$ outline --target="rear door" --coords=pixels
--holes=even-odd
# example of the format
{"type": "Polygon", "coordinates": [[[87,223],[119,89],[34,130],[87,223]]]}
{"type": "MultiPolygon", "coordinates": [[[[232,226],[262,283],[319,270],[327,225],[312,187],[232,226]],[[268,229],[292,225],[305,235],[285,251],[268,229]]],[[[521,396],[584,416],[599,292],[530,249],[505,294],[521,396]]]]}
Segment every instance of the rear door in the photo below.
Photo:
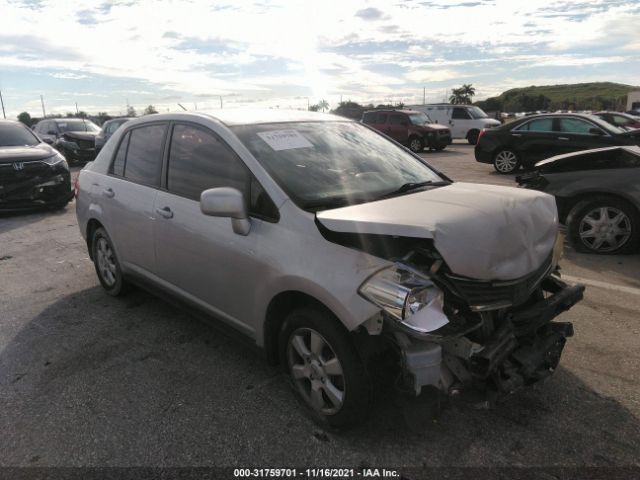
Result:
{"type": "Polygon", "coordinates": [[[408,119],[406,115],[399,113],[390,113],[388,121],[388,135],[395,140],[400,143],[404,145],[408,144],[408,119]]]}
{"type": "Polygon", "coordinates": [[[557,127],[553,117],[545,117],[543,118],[535,118],[518,126],[511,130],[510,134],[512,143],[520,155],[521,162],[528,166],[540,160],[545,159],[562,152],[561,147],[561,142],[558,137],[557,127]]]}
{"type": "Polygon", "coordinates": [[[253,286],[256,278],[261,278],[269,260],[260,256],[260,242],[266,229],[273,228],[277,210],[248,168],[229,146],[212,131],[200,125],[181,123],[175,123],[172,128],[166,171],[165,187],[156,197],[155,210],[159,215],[154,228],[154,238],[159,276],[179,294],[251,334],[254,328],[248,323],[249,299],[254,298],[253,286]],[[207,216],[201,213],[199,199],[203,190],[217,187],[233,187],[244,193],[251,214],[261,211],[261,219],[253,217],[251,221],[251,231],[247,237],[234,233],[229,218],[207,216]]]}
{"type": "Polygon", "coordinates": [[[114,243],[119,258],[124,268],[146,275],[155,272],[155,257],[153,245],[153,225],[157,216],[154,209],[154,203],[160,184],[162,160],[168,125],[165,121],[142,126],[129,130],[122,138],[113,158],[108,176],[101,177],[99,185],[94,186],[101,199],[101,203],[107,224],[105,226],[114,243]]]}

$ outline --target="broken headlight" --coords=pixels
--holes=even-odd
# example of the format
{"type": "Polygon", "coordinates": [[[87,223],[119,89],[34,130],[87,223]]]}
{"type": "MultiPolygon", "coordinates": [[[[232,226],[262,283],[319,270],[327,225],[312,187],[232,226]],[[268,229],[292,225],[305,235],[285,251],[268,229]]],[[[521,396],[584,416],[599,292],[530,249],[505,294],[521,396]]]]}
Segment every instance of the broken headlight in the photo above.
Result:
{"type": "Polygon", "coordinates": [[[44,159],[43,162],[44,162],[51,166],[56,165],[64,161],[66,166],[66,162],[65,157],[60,154],[60,153],[56,152],[55,154],[49,157],[44,159]]]}
{"type": "Polygon", "coordinates": [[[409,328],[420,333],[425,333],[434,331],[448,323],[448,319],[443,312],[444,297],[442,292],[429,278],[407,266],[400,264],[396,264],[378,272],[365,281],[359,288],[359,292],[362,296],[382,309],[396,321],[409,328]]]}

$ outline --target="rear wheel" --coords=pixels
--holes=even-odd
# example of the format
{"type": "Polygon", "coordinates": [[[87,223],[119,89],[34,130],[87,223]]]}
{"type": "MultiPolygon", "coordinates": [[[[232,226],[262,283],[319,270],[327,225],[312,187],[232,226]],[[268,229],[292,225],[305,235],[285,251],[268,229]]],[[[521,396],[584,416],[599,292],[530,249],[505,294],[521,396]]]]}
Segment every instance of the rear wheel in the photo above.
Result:
{"type": "Polygon", "coordinates": [[[363,363],[347,333],[329,313],[310,308],[301,308],[292,312],[285,321],[280,337],[281,358],[290,376],[294,389],[299,397],[311,411],[314,418],[318,423],[335,427],[345,427],[362,422],[368,414],[371,401],[371,384],[363,363]]]}
{"type": "Polygon", "coordinates": [[[122,271],[110,238],[104,228],[100,227],[95,230],[92,239],[92,254],[97,275],[102,286],[110,296],[118,296],[124,293],[127,289],[127,285],[123,278],[122,271]]]}
{"type": "Polygon", "coordinates": [[[422,152],[424,148],[424,144],[422,140],[418,137],[411,137],[409,141],[409,146],[410,150],[416,153],[422,152]]]}
{"type": "Polygon", "coordinates": [[[506,149],[504,149],[499,151],[495,154],[493,163],[495,170],[499,173],[504,174],[508,174],[516,171],[519,166],[519,161],[518,157],[514,151],[506,149]]]}
{"type": "Polygon", "coordinates": [[[610,254],[620,254],[629,253],[637,248],[640,238],[640,216],[635,208],[623,200],[614,197],[600,196],[589,200],[584,200],[575,205],[567,217],[567,222],[569,233],[569,238],[574,248],[578,251],[587,253],[610,254]]]}

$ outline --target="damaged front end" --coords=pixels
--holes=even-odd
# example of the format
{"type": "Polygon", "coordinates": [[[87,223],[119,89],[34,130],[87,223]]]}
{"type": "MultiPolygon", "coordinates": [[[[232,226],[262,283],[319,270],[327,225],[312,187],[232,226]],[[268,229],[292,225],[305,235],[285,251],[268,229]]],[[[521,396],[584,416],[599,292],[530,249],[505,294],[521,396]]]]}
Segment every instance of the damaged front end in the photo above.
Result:
{"type": "Polygon", "coordinates": [[[405,385],[418,395],[424,387],[434,387],[446,394],[456,395],[465,391],[484,392],[487,400],[494,400],[549,376],[557,367],[567,338],[573,335],[572,323],[552,321],[583,298],[584,285],[567,285],[560,278],[557,264],[562,238],[558,237],[554,251],[539,268],[519,279],[507,281],[481,281],[454,275],[437,252],[426,243],[412,250],[390,267],[376,273],[360,286],[359,294],[380,307],[384,320],[384,333],[398,349],[405,385]]]}

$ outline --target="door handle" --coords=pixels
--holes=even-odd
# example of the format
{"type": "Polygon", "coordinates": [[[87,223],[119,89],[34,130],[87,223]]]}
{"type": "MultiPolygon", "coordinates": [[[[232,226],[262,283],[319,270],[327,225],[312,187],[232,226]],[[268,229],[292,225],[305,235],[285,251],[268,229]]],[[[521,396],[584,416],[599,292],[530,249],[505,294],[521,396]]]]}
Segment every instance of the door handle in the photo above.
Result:
{"type": "Polygon", "coordinates": [[[156,209],[156,212],[164,218],[169,219],[173,217],[173,213],[169,207],[165,205],[165,207],[156,209]]]}
{"type": "Polygon", "coordinates": [[[115,196],[115,192],[110,188],[107,188],[102,191],[103,195],[108,198],[112,198],[115,196]]]}
{"type": "Polygon", "coordinates": [[[516,137],[522,137],[522,134],[518,133],[512,133],[511,136],[516,137]]]}
{"type": "Polygon", "coordinates": [[[567,137],[558,137],[558,140],[568,141],[570,139],[567,137]]]}

